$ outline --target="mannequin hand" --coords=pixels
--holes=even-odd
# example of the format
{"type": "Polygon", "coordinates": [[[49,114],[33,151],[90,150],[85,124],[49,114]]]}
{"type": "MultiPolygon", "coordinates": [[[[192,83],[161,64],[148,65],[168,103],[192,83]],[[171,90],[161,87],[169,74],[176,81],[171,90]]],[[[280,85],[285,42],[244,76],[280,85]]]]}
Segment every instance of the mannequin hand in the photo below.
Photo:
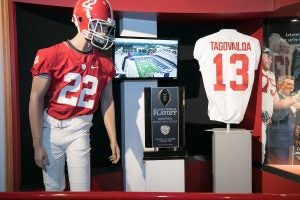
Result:
{"type": "Polygon", "coordinates": [[[119,147],[117,143],[114,143],[110,144],[111,149],[112,153],[112,154],[109,158],[110,161],[114,164],[116,164],[120,159],[120,151],[119,147]]]}
{"type": "Polygon", "coordinates": [[[45,150],[41,147],[37,148],[35,148],[34,151],[34,157],[36,165],[46,171],[46,165],[49,165],[49,162],[47,154],[45,150]]]}

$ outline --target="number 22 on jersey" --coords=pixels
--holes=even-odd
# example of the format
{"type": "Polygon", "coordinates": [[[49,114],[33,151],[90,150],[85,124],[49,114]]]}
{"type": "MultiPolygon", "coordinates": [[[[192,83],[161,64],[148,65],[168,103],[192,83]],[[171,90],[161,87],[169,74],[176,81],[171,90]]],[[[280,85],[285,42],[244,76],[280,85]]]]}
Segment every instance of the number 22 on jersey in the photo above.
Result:
{"type": "MultiPolygon", "coordinates": [[[[230,57],[230,64],[229,66],[235,66],[236,70],[235,75],[241,77],[242,83],[237,83],[237,81],[235,80],[230,80],[229,85],[230,88],[234,91],[244,91],[248,88],[249,78],[248,72],[249,66],[249,60],[246,54],[232,54],[230,57]]],[[[223,55],[220,53],[215,56],[213,60],[216,67],[216,84],[214,84],[214,90],[217,91],[224,91],[229,87],[225,84],[223,79],[224,75],[224,70],[225,72],[224,66],[228,66],[229,65],[223,63],[223,55]]]]}
{"type": "Polygon", "coordinates": [[[94,100],[84,100],[87,95],[93,96],[92,95],[96,94],[98,85],[98,79],[95,77],[90,75],[86,75],[82,77],[80,74],[76,73],[67,73],[64,77],[64,81],[66,82],[70,82],[74,81],[74,84],[63,87],[59,94],[57,102],[62,104],[66,104],[74,106],[84,107],[87,108],[92,109],[94,105],[94,100]],[[82,84],[89,84],[87,83],[91,83],[92,86],[89,88],[83,88],[81,89],[79,97],[75,96],[67,97],[67,94],[72,93],[78,92],[80,89],[82,84]]]}

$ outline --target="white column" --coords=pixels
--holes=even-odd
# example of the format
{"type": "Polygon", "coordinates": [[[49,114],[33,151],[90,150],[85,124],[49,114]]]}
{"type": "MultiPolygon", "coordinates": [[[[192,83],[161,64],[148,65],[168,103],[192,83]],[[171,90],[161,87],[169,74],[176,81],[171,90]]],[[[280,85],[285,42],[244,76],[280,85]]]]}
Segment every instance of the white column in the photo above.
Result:
{"type": "Polygon", "coordinates": [[[134,80],[129,81],[125,81],[121,83],[121,100],[122,114],[121,112],[122,120],[122,152],[124,188],[125,191],[145,191],[145,167],[143,159],[143,153],[145,149],[145,123],[144,100],[144,87],[157,87],[157,80],[148,81],[134,80]]]}
{"type": "MultiPolygon", "coordinates": [[[[144,87],[157,87],[157,80],[126,80],[121,83],[121,90],[122,124],[122,157],[124,188],[125,191],[145,191],[145,167],[143,159],[143,153],[145,149],[145,129],[144,106],[144,87]]],[[[157,38],[157,29],[156,14],[152,13],[140,13],[124,12],[120,21],[120,36],[137,37],[148,37],[157,38]]]]}

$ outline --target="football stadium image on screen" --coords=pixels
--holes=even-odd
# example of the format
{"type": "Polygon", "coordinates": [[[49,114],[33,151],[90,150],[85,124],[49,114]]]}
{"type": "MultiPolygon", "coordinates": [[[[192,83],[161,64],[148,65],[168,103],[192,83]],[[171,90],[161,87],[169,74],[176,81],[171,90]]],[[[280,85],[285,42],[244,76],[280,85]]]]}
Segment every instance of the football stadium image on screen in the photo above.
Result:
{"type": "Polygon", "coordinates": [[[130,38],[115,38],[114,58],[114,62],[116,70],[116,78],[177,78],[177,68],[178,46],[178,40],[170,40],[130,38]]]}

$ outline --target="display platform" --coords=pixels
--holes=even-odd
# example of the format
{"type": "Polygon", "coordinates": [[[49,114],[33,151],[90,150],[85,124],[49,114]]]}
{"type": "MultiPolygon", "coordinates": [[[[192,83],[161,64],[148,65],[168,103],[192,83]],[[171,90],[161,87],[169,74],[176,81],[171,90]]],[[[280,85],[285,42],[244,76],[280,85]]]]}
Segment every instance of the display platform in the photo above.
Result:
{"type": "Polygon", "coordinates": [[[173,199],[182,200],[190,199],[197,200],[218,200],[222,199],[241,200],[257,199],[262,200],[299,200],[300,196],[299,194],[288,195],[276,194],[224,194],[202,193],[189,193],[167,192],[58,192],[30,192],[26,193],[22,192],[4,192],[0,194],[0,199],[3,200],[7,199],[30,200],[39,200],[58,199],[63,200],[78,199],[83,200],[87,199],[108,200],[141,200],[139,199],[148,200],[158,200],[162,199],[167,200],[175,200],[173,199]]]}

